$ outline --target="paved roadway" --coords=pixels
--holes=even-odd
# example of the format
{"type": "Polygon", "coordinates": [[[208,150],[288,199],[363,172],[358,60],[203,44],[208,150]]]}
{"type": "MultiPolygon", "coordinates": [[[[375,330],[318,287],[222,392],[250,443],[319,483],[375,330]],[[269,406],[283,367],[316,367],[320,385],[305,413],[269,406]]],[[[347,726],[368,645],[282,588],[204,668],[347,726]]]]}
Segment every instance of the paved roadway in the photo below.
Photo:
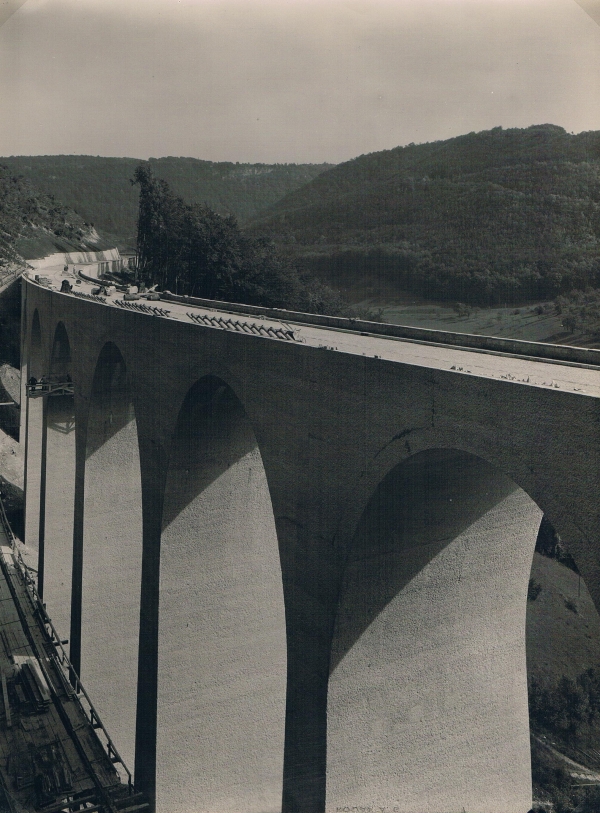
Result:
{"type": "MultiPolygon", "coordinates": [[[[490,351],[484,351],[394,337],[387,337],[335,329],[255,315],[247,315],[168,301],[146,303],[143,298],[138,303],[158,307],[168,312],[168,318],[188,323],[195,322],[188,314],[228,319],[249,325],[262,325],[286,330],[293,329],[294,340],[313,347],[443,370],[490,379],[506,380],[533,387],[549,388],[578,393],[593,397],[600,397],[600,369],[572,363],[542,360],[490,351]]],[[[64,266],[47,267],[37,273],[50,279],[50,287],[58,292],[63,279],[68,278],[74,290],[90,294],[94,284],[82,279],[78,285],[70,267],[69,275],[64,274],[64,266]]],[[[106,298],[106,304],[98,307],[118,307],[114,300],[122,300],[123,294],[117,292],[106,298]]],[[[77,269],[90,276],[95,276],[97,265],[79,265],[77,269]]],[[[149,313],[149,319],[158,317],[149,313]]]]}

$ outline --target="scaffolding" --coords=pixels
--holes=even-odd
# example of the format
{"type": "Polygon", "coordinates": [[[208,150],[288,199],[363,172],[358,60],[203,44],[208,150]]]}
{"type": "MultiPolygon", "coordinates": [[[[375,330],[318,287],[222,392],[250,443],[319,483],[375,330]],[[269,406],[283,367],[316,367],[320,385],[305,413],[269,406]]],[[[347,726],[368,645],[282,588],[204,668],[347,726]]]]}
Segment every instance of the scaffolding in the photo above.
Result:
{"type": "Polygon", "coordinates": [[[0,616],[0,669],[3,715],[0,711],[0,750],[7,752],[6,759],[0,760],[0,784],[11,812],[42,810],[46,813],[149,813],[149,804],[142,794],[135,792],[131,775],[70,662],[61,640],[37,591],[34,576],[24,561],[0,498],[0,593],[2,600],[0,616]]]}

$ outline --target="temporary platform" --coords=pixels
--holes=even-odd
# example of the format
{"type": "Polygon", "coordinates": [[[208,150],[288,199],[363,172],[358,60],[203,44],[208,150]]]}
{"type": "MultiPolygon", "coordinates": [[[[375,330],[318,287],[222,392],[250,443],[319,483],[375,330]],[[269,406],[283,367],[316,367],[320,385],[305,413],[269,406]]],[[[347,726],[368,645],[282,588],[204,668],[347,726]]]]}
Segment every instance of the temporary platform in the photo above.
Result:
{"type": "Polygon", "coordinates": [[[64,381],[51,381],[39,380],[41,381],[29,382],[26,386],[26,392],[28,397],[39,397],[51,395],[54,396],[65,395],[74,393],[74,386],[72,382],[64,381]]]}

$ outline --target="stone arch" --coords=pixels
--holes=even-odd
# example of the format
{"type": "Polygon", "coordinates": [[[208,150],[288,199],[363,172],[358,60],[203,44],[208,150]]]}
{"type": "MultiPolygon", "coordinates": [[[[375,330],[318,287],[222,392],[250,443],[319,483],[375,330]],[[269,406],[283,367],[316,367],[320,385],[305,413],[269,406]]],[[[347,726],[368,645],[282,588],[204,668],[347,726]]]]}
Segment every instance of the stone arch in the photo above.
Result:
{"type": "Polygon", "coordinates": [[[531,787],[525,634],[527,585],[542,511],[533,500],[506,475],[481,457],[455,449],[429,449],[405,458],[384,476],[368,501],[348,547],[333,634],[328,695],[327,772],[327,811],[354,805],[391,808],[406,813],[419,809],[426,813],[447,809],[476,809],[494,813],[517,813],[531,806],[531,787]]]}
{"type": "Polygon", "coordinates": [[[115,343],[108,341],[103,346],[97,358],[90,394],[85,437],[85,470],[83,492],[83,520],[82,549],[76,553],[78,567],[74,571],[72,617],[81,621],[71,625],[72,636],[81,677],[126,764],[134,763],[142,548],[142,505],[140,461],[137,426],[129,375],[122,353],[115,343]]]}
{"type": "MultiPolygon", "coordinates": [[[[47,396],[45,408],[45,430],[46,436],[42,470],[43,498],[40,513],[40,558],[38,568],[38,585],[42,590],[49,614],[61,636],[68,637],[70,628],[73,549],[73,529],[76,455],[74,398],[73,393],[47,396]]],[[[72,379],[72,367],[71,346],[64,322],[59,322],[55,329],[49,364],[49,380],[53,382],[66,382],[72,379]]]]}
{"type": "Polygon", "coordinates": [[[273,512],[263,464],[251,422],[234,390],[220,377],[208,375],[195,382],[183,400],[171,444],[163,508],[160,562],[160,588],[158,636],[156,785],[157,811],[181,813],[194,809],[213,813],[279,810],[281,805],[285,711],[286,640],[281,571],[273,512]]]}

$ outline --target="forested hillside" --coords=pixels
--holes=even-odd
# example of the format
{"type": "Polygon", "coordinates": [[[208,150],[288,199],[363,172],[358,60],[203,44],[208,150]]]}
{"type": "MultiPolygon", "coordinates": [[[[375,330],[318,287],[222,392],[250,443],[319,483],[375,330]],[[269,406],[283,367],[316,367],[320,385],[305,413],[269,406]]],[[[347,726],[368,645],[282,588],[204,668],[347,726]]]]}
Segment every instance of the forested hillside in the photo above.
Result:
{"type": "Polygon", "coordinates": [[[138,245],[138,272],[142,282],[174,293],[227,301],[337,315],[346,314],[345,306],[335,292],[299,273],[294,262],[278,253],[271,242],[249,236],[241,231],[234,216],[222,216],[205,205],[187,202],[173,191],[166,181],[156,178],[147,164],[139,164],[134,173],[135,185],[139,186],[138,245]]]}
{"type": "MultiPolygon", "coordinates": [[[[138,192],[129,182],[141,160],[133,158],[108,158],[88,156],[36,156],[32,157],[13,157],[0,159],[16,174],[21,174],[46,193],[54,195],[107,235],[112,235],[120,247],[135,245],[138,192]]],[[[221,214],[233,214],[242,221],[249,219],[291,191],[307,183],[332,165],[258,164],[217,163],[189,158],[168,157],[146,161],[156,177],[166,180],[175,193],[191,203],[207,204],[221,214]]]]}
{"type": "Polygon", "coordinates": [[[104,248],[103,241],[84,219],[52,196],[38,190],[25,178],[14,175],[7,167],[0,164],[0,274],[12,264],[21,264],[23,258],[32,258],[58,251],[104,248]]]}
{"type": "Polygon", "coordinates": [[[497,128],[436,143],[416,145],[365,155],[335,167],[273,205],[267,215],[253,222],[253,231],[270,237],[304,262],[305,266],[344,289],[366,275],[384,275],[400,288],[434,299],[453,299],[482,305],[552,297],[576,288],[600,285],[600,131],[571,135],[558,126],[542,125],[521,130],[497,128]]]}

